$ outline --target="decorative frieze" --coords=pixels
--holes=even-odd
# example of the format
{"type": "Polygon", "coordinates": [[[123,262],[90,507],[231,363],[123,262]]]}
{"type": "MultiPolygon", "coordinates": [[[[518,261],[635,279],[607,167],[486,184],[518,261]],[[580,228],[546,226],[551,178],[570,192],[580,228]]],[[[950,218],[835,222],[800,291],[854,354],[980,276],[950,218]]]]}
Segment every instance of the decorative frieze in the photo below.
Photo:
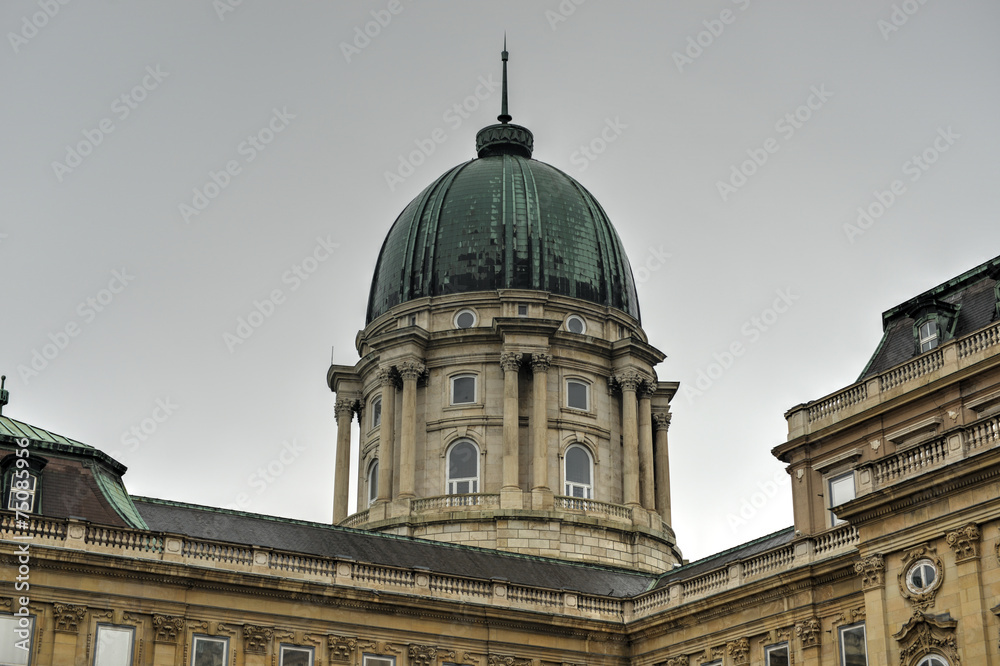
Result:
{"type": "Polygon", "coordinates": [[[521,658],[511,655],[505,655],[492,653],[487,656],[487,666],[532,666],[532,659],[521,658]]]}
{"type": "Polygon", "coordinates": [[[679,656],[673,657],[666,660],[663,664],[663,666],[689,666],[689,657],[685,655],[681,655],[679,656]]]}
{"type": "Polygon", "coordinates": [[[748,639],[744,637],[727,643],[726,650],[731,659],[734,666],[739,666],[749,664],[749,659],[750,645],[748,639]]]}
{"type": "Polygon", "coordinates": [[[854,567],[856,574],[860,575],[862,579],[862,589],[867,590],[882,587],[884,583],[885,564],[881,554],[875,554],[870,556],[866,557],[855,563],[854,567]]]}
{"type": "Polygon", "coordinates": [[[892,636],[900,645],[900,665],[905,666],[915,663],[924,656],[935,653],[944,655],[953,666],[959,666],[961,662],[957,648],[956,633],[957,621],[953,620],[949,614],[929,615],[917,610],[900,631],[892,636]]]}
{"type": "Polygon", "coordinates": [[[354,637],[350,637],[335,635],[328,635],[327,640],[330,660],[340,662],[350,662],[353,654],[358,644],[358,639],[354,637]]]}
{"type": "Polygon", "coordinates": [[[53,611],[55,624],[54,628],[56,632],[74,633],[78,633],[79,625],[86,615],[88,609],[84,606],[72,605],[67,605],[56,603],[53,606],[53,611]]]}
{"type": "Polygon", "coordinates": [[[183,632],[185,625],[185,620],[181,617],[161,615],[154,614],[152,622],[155,631],[154,642],[171,643],[177,643],[178,633],[183,632]]]}
{"type": "Polygon", "coordinates": [[[955,553],[956,562],[961,562],[979,557],[979,546],[981,535],[977,525],[974,523],[971,523],[958,530],[948,532],[946,535],[946,541],[955,553]]]}
{"type": "Polygon", "coordinates": [[[244,651],[248,654],[266,654],[267,645],[271,642],[274,635],[273,628],[252,625],[244,625],[243,629],[244,639],[244,651]]]}
{"type": "Polygon", "coordinates": [[[411,666],[435,666],[439,657],[442,659],[455,660],[455,651],[442,651],[434,646],[415,644],[410,644],[408,650],[409,657],[411,666]]]}
{"type": "Polygon", "coordinates": [[[821,639],[821,627],[819,619],[815,617],[812,617],[795,624],[795,634],[800,639],[802,648],[819,647],[821,639]]]}

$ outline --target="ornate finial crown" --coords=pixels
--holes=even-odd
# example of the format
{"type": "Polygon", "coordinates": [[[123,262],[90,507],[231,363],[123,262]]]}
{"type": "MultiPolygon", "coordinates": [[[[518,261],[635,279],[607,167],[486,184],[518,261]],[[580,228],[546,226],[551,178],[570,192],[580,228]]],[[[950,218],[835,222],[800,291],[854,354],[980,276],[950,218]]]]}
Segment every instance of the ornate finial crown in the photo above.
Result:
{"type": "Polygon", "coordinates": [[[485,157],[508,154],[530,158],[533,150],[533,136],[529,129],[509,123],[513,119],[508,110],[508,101],[507,70],[508,54],[505,34],[504,39],[504,46],[501,55],[503,69],[501,113],[497,118],[501,124],[491,125],[479,131],[476,138],[476,148],[478,157],[485,157]]]}

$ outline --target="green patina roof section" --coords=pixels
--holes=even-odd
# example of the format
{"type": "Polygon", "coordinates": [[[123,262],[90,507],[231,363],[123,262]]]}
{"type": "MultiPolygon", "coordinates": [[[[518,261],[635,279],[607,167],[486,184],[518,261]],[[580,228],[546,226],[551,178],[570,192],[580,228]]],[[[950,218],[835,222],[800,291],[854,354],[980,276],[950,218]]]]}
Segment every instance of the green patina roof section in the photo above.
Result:
{"type": "Polygon", "coordinates": [[[94,460],[101,464],[91,465],[95,480],[105,498],[123,520],[133,528],[148,529],[147,525],[138,512],[119,477],[128,469],[119,462],[98,449],[83,443],[5,416],[0,416],[0,439],[9,438],[15,440],[26,438],[32,442],[32,449],[78,456],[94,460]]]}
{"type": "Polygon", "coordinates": [[[639,308],[632,271],[620,239],[603,209],[590,193],[573,178],[550,165],[515,154],[496,154],[472,160],[447,171],[407,205],[391,228],[380,251],[371,288],[367,317],[369,323],[399,304],[416,299],[450,294],[505,289],[539,290],[580,299],[621,310],[639,320],[639,308]]]}
{"type": "Polygon", "coordinates": [[[139,513],[119,477],[108,473],[101,466],[94,466],[93,471],[97,483],[105,497],[123,520],[133,528],[144,529],[150,529],[139,513]]]}

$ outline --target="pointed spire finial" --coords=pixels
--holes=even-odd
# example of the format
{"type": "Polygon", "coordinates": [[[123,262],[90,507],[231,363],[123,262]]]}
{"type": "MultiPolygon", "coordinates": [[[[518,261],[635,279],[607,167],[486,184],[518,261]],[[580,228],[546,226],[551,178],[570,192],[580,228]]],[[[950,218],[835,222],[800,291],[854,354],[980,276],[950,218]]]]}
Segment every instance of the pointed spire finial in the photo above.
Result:
{"type": "Polygon", "coordinates": [[[5,375],[0,376],[0,415],[2,415],[2,410],[4,406],[8,404],[9,398],[9,392],[6,390],[4,388],[6,377],[5,375]]]}
{"type": "Polygon", "coordinates": [[[504,32],[504,45],[502,53],[503,72],[502,79],[502,104],[501,113],[497,118],[501,123],[505,124],[509,123],[512,119],[508,112],[507,74],[507,69],[508,53],[506,43],[506,35],[504,32]]]}

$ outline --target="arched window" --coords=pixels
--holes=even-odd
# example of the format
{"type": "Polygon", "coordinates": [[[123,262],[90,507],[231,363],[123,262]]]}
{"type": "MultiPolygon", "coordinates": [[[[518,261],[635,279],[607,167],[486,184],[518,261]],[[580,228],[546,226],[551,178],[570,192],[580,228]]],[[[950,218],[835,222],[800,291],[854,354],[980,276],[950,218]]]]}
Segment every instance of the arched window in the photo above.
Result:
{"type": "Polygon", "coordinates": [[[448,473],[447,480],[447,494],[463,494],[479,492],[479,449],[474,443],[468,440],[461,440],[452,445],[447,456],[448,473]]]}
{"type": "Polygon", "coordinates": [[[370,464],[367,476],[368,494],[368,506],[370,506],[374,503],[378,496],[378,470],[379,464],[377,459],[370,464]]]}
{"type": "Polygon", "coordinates": [[[477,397],[476,375],[472,374],[462,374],[451,377],[451,404],[455,405],[476,403],[477,397]]]}
{"type": "Polygon", "coordinates": [[[370,427],[373,428],[380,426],[382,415],[382,400],[381,396],[376,396],[371,403],[371,418],[370,427]]]}
{"type": "Polygon", "coordinates": [[[918,666],[949,666],[948,661],[943,657],[936,655],[930,655],[923,658],[918,664],[918,666]]]}
{"type": "Polygon", "coordinates": [[[592,499],[593,479],[593,463],[591,455],[587,448],[578,444],[574,444],[567,449],[564,459],[564,483],[566,496],[588,499],[592,499]]]}

